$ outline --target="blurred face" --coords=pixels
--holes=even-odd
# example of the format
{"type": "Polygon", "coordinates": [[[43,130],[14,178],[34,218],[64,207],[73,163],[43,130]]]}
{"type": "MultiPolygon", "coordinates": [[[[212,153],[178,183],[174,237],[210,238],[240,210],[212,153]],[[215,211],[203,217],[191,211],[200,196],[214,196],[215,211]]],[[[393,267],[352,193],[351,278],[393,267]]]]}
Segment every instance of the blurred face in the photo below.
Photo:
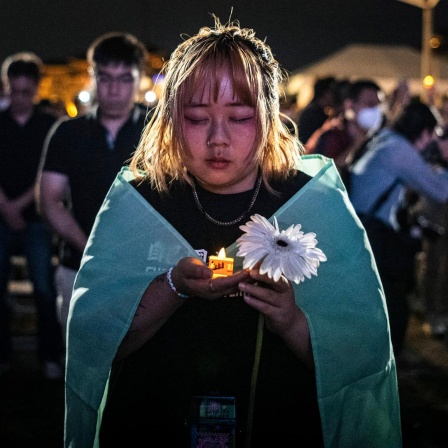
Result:
{"type": "Polygon", "coordinates": [[[255,108],[243,103],[235,94],[230,76],[226,73],[221,79],[218,97],[214,99],[213,82],[208,81],[197,89],[189,103],[184,105],[184,112],[183,123],[189,153],[183,161],[187,169],[205,189],[217,193],[236,193],[250,190],[254,186],[258,169],[254,162],[256,129],[256,113],[255,108]]]}
{"type": "Polygon", "coordinates": [[[121,118],[127,115],[132,108],[134,103],[134,96],[138,87],[140,79],[140,74],[138,70],[135,66],[128,66],[124,64],[112,64],[104,65],[98,64],[95,70],[95,76],[97,91],[97,97],[102,118],[121,118]]]}
{"type": "Polygon", "coordinates": [[[11,112],[16,115],[31,113],[34,105],[33,101],[36,95],[38,87],[37,83],[31,78],[23,76],[9,78],[10,96],[10,104],[11,112]]]}
{"type": "Polygon", "coordinates": [[[352,107],[353,111],[357,114],[361,109],[368,108],[373,108],[377,106],[381,103],[379,92],[374,89],[365,89],[361,91],[359,96],[357,100],[352,102],[352,107]]]}

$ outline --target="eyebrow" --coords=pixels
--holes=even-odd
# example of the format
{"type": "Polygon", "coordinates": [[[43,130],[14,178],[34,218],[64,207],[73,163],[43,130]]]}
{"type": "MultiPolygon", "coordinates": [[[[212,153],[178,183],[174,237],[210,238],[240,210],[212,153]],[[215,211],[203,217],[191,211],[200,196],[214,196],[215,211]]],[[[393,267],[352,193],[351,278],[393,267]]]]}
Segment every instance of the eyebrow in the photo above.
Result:
{"type": "MultiPolygon", "coordinates": [[[[210,106],[210,103],[189,103],[185,105],[185,107],[190,108],[205,108],[210,106]]],[[[253,108],[253,106],[240,102],[230,102],[232,103],[227,103],[226,102],[225,107],[248,107],[253,108]]]]}

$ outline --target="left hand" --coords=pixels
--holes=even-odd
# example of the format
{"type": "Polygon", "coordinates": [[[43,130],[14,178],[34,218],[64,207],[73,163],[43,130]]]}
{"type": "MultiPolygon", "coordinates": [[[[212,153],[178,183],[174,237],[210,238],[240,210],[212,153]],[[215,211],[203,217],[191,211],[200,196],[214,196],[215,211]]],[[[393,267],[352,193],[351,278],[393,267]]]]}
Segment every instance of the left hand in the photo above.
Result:
{"type": "Polygon", "coordinates": [[[261,275],[258,268],[250,270],[250,280],[239,283],[239,288],[244,294],[244,299],[247,304],[260,312],[264,315],[267,328],[274,333],[285,339],[289,333],[300,321],[300,316],[304,313],[296,306],[294,291],[292,283],[281,278],[277,283],[266,275],[261,275]]]}
{"type": "Polygon", "coordinates": [[[267,328],[272,332],[280,337],[288,348],[310,368],[314,369],[314,363],[309,330],[307,319],[301,309],[296,305],[294,291],[292,284],[281,279],[276,282],[265,275],[260,275],[259,269],[252,269],[248,280],[243,281],[239,283],[239,288],[244,294],[244,299],[247,304],[263,314],[267,328]]]}

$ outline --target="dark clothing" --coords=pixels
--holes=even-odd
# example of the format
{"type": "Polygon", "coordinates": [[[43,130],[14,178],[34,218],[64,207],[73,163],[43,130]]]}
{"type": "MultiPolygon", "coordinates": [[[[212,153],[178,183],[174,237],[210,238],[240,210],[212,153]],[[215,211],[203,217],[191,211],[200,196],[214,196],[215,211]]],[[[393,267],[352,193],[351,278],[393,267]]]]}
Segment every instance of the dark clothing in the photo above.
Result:
{"type": "MultiPolygon", "coordinates": [[[[100,435],[100,447],[121,445],[133,446],[143,439],[146,446],[189,447],[188,423],[190,406],[194,395],[220,395],[236,397],[236,447],[243,446],[245,436],[257,331],[258,313],[246,304],[241,297],[223,297],[214,301],[191,297],[140,350],[112,367],[108,399],[103,417],[100,435]]],[[[286,348],[282,340],[265,328],[256,393],[252,447],[265,446],[294,446],[298,437],[308,441],[307,446],[322,446],[322,435],[314,373],[286,348]],[[304,423],[298,429],[297,422],[304,423]]],[[[249,215],[235,225],[223,227],[211,223],[197,209],[190,186],[172,188],[168,199],[151,190],[146,183],[136,187],[146,200],[174,226],[179,233],[198,251],[213,255],[236,240],[243,233],[238,227],[248,220],[249,215]]],[[[196,187],[203,209],[217,220],[230,221],[240,216],[250,202],[254,191],[228,195],[218,195],[196,187]]],[[[268,218],[310,179],[301,172],[294,180],[272,186],[283,195],[274,197],[263,186],[250,214],[258,213],[268,218]]]]}
{"type": "Polygon", "coordinates": [[[310,137],[317,129],[321,127],[328,118],[328,116],[324,109],[315,102],[312,102],[304,108],[300,114],[298,122],[298,134],[300,141],[305,145],[310,137]]]}
{"type": "Polygon", "coordinates": [[[314,148],[311,152],[314,153],[323,155],[330,158],[336,158],[349,148],[353,143],[353,139],[348,133],[345,127],[341,129],[337,128],[328,130],[323,133],[319,138],[314,148]]]}
{"type": "MultiPolygon", "coordinates": [[[[48,226],[41,221],[32,202],[23,212],[23,216],[26,221],[26,228],[20,231],[14,231],[0,218],[0,362],[9,361],[12,352],[9,303],[6,299],[11,266],[10,261],[12,255],[19,253],[26,256],[30,278],[33,284],[33,293],[38,314],[38,356],[41,361],[59,362],[62,351],[62,335],[56,314],[56,294],[53,283],[52,247],[52,234],[48,226]]],[[[29,120],[23,125],[18,124],[10,115],[9,110],[0,113],[0,187],[9,199],[18,198],[34,185],[46,135],[55,121],[54,116],[35,110],[29,120]]]]}
{"type": "MultiPolygon", "coordinates": [[[[45,139],[55,119],[52,115],[35,110],[29,120],[23,125],[18,124],[10,115],[10,109],[0,112],[0,187],[9,199],[15,199],[25,193],[28,189],[34,185],[45,139]]],[[[24,210],[23,215],[26,221],[34,221],[39,219],[36,210],[34,201],[24,210]]]]}
{"type": "MultiPolygon", "coordinates": [[[[96,109],[85,115],[72,119],[62,119],[52,132],[48,142],[43,170],[61,173],[69,177],[70,193],[70,206],[74,217],[86,235],[90,234],[96,215],[113,181],[123,165],[129,161],[138,144],[145,121],[144,112],[136,106],[128,120],[119,131],[114,142],[105,126],[100,123],[96,109]]],[[[61,264],[69,268],[78,270],[82,254],[77,250],[64,242],[61,255],[61,264]]]]}
{"type": "Polygon", "coordinates": [[[59,362],[63,352],[62,341],[62,332],[57,319],[56,308],[56,293],[54,287],[54,271],[52,263],[53,246],[52,241],[52,232],[45,223],[38,221],[30,221],[22,232],[13,232],[9,227],[0,222],[0,362],[9,361],[12,353],[12,342],[10,336],[10,319],[11,311],[6,292],[9,279],[11,257],[18,248],[23,252],[27,260],[27,267],[30,279],[33,285],[33,296],[37,311],[38,360],[43,361],[59,362]]]}

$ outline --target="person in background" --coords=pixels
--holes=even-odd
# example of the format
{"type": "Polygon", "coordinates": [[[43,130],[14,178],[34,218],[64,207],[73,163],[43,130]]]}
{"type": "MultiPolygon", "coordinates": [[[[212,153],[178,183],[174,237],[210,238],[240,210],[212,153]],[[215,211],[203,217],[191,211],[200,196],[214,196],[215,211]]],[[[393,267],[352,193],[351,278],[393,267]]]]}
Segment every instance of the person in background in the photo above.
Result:
{"type": "Polygon", "coordinates": [[[403,109],[412,99],[408,83],[406,79],[403,79],[398,81],[397,85],[395,87],[387,97],[386,101],[387,105],[387,118],[388,124],[392,124],[397,118],[401,113],[403,109]]]}
{"type": "MultiPolygon", "coordinates": [[[[392,341],[396,356],[402,353],[409,317],[408,296],[415,286],[415,268],[414,257],[418,248],[418,239],[404,237],[400,230],[405,228],[407,223],[399,218],[404,214],[397,214],[398,210],[406,211],[403,204],[407,199],[408,190],[425,196],[439,203],[446,203],[448,199],[448,170],[435,171],[419,154],[431,140],[437,121],[430,108],[419,101],[415,100],[406,105],[394,123],[389,127],[385,127],[370,141],[364,154],[351,168],[351,200],[356,211],[365,225],[385,291],[390,320],[392,341]]],[[[444,159],[448,158],[448,152],[443,154],[444,159]]]]}
{"type": "MultiPolygon", "coordinates": [[[[419,255],[418,273],[417,277],[419,282],[417,292],[422,301],[422,310],[424,314],[424,320],[423,329],[426,334],[438,338],[442,338],[448,333],[448,204],[441,204],[423,195],[418,200],[414,208],[415,216],[425,225],[422,234],[422,251],[419,255]]],[[[442,135],[435,137],[422,152],[422,157],[432,166],[435,171],[448,170],[448,162],[444,154],[448,154],[448,130],[445,125],[442,135]]]]}
{"type": "Polygon", "coordinates": [[[337,80],[332,76],[327,76],[329,77],[320,78],[315,81],[314,88],[314,94],[312,99],[308,105],[300,112],[298,120],[298,126],[299,138],[302,144],[306,144],[309,138],[317,128],[318,130],[330,116],[334,103],[334,88],[337,80]]]}
{"type": "Polygon", "coordinates": [[[353,81],[347,90],[347,95],[344,101],[344,114],[324,125],[318,135],[313,135],[313,146],[307,145],[307,153],[314,153],[321,154],[327,157],[333,158],[337,167],[342,167],[351,156],[369,137],[381,127],[384,121],[384,113],[381,106],[383,101],[383,94],[380,88],[374,81],[366,79],[353,81]]]}
{"type": "Polygon", "coordinates": [[[383,293],[365,237],[339,183],[334,166],[324,158],[301,159],[302,146],[281,121],[278,92],[282,72],[269,47],[253,31],[234,24],[223,25],[216,19],[214,28],[204,28],[178,46],[168,62],[163,90],[154,117],[145,129],[129,169],[124,168],[114,182],[97,217],[76,279],[68,326],[65,446],[92,447],[96,440],[101,447],[124,446],[182,447],[204,445],[293,447],[306,441],[307,446],[401,447],[401,438],[396,378],[383,293]],[[307,278],[304,285],[288,280],[286,272],[270,275],[258,263],[243,270],[236,244],[250,220],[275,217],[282,230],[299,223],[308,234],[303,242],[307,247],[301,258],[291,252],[298,241],[263,225],[255,239],[295,277],[301,275],[315,249],[315,235],[328,259],[320,268],[317,277],[307,278]],[[223,246],[235,261],[235,273],[213,278],[212,258],[223,246]],[[226,422],[213,426],[213,417],[221,416],[226,422]]]}
{"type": "Polygon", "coordinates": [[[1,67],[2,78],[9,95],[9,107],[0,113],[0,364],[4,370],[10,363],[12,351],[10,329],[10,310],[7,300],[7,289],[11,267],[11,256],[17,252],[26,256],[29,274],[32,283],[38,318],[38,355],[45,377],[52,379],[62,378],[60,359],[62,352],[62,337],[56,314],[56,294],[53,284],[53,242],[51,229],[40,219],[35,209],[34,192],[36,177],[45,139],[55,119],[52,115],[39,111],[35,104],[41,75],[42,60],[34,53],[22,52],[7,57],[1,67]]]}
{"type": "Polygon", "coordinates": [[[89,234],[91,230],[97,213],[112,181],[121,167],[131,156],[139,141],[145,120],[144,112],[134,102],[144,67],[146,52],[144,45],[134,36],[126,33],[108,33],[96,39],[88,49],[87,58],[96,88],[96,105],[87,113],[72,119],[68,118],[61,119],[50,134],[42,160],[38,181],[37,198],[40,212],[62,241],[60,260],[56,273],[56,281],[58,292],[58,305],[60,320],[65,334],[65,330],[73,284],[89,234]]]}

